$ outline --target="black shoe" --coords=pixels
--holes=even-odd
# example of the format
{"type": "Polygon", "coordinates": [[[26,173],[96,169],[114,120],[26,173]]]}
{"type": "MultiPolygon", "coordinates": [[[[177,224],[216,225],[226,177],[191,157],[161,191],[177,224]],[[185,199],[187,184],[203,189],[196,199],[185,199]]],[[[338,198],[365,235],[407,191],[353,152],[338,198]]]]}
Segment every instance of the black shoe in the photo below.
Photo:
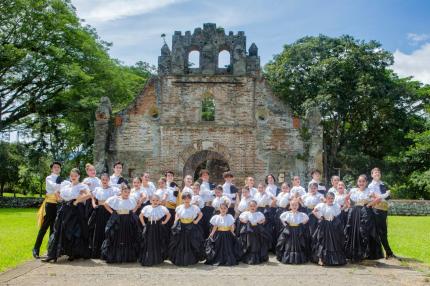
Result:
{"type": "Polygon", "coordinates": [[[32,250],[32,254],[35,259],[39,259],[40,258],[39,254],[39,250],[35,248],[32,250]]]}
{"type": "Polygon", "coordinates": [[[57,262],[57,258],[53,257],[49,257],[49,256],[45,258],[40,261],[45,262],[46,262],[46,263],[51,261],[56,262],[57,262]]]}

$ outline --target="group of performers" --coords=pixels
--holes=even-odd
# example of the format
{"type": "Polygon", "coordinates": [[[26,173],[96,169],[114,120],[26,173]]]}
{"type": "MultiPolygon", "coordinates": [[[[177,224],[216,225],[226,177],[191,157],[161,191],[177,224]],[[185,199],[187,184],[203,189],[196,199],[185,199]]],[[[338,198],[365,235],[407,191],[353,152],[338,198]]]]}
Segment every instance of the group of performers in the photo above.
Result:
{"type": "Polygon", "coordinates": [[[345,185],[337,175],[331,178],[332,187],[327,191],[325,186],[320,183],[321,172],[313,169],[307,190],[301,186],[300,177],[294,176],[291,187],[286,181],[278,186],[273,175],[266,176],[266,181],[255,186],[254,177],[248,177],[240,189],[233,184],[234,175],[230,172],[223,173],[225,183],[217,186],[209,182],[209,173],[206,169],[200,172],[200,182],[194,182],[190,175],[185,176],[182,189],[174,181],[174,172],[168,171],[157,181],[157,187],[151,182],[148,172],[132,180],[132,188],[121,175],[122,162],[114,163],[114,175],[102,174],[98,179],[94,165],[86,164],[87,177],[80,182],[80,172],[77,168],[70,171],[69,180],[63,181],[60,176],[61,165],[58,161],[51,164],[52,173],[46,179],[46,198],[39,211],[39,221],[40,229],[33,250],[33,256],[39,259],[39,250],[45,234],[50,228],[47,256],[41,261],[56,261],[59,256],[66,255],[70,261],[79,258],[98,258],[110,263],[139,262],[144,266],[156,265],[168,260],[179,266],[192,265],[202,261],[210,265],[236,265],[240,262],[251,264],[257,264],[267,262],[272,251],[279,262],[289,264],[301,264],[309,261],[323,265],[345,265],[347,261],[356,262],[366,259],[379,259],[384,257],[382,246],[385,250],[385,258],[395,257],[387,240],[387,216],[389,191],[381,180],[381,172],[377,167],[371,170],[372,181],[369,186],[365,175],[359,175],[356,187],[347,192],[345,185]]]}

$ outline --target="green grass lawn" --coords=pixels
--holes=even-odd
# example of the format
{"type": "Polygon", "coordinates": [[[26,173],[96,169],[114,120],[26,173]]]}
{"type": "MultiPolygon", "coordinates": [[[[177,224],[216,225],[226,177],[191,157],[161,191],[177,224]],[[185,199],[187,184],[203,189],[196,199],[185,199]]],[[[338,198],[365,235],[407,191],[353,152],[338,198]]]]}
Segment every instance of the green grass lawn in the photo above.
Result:
{"type": "MultiPolygon", "coordinates": [[[[27,260],[32,259],[31,251],[37,234],[38,229],[36,221],[36,209],[0,209],[0,272],[17,265],[27,260]]],[[[430,266],[430,216],[424,217],[411,217],[391,216],[389,219],[389,241],[395,254],[404,257],[413,258],[430,266]]],[[[46,250],[46,243],[48,238],[46,235],[41,252],[43,254],[46,250]]]]}
{"type": "Polygon", "coordinates": [[[391,248],[396,255],[415,259],[419,262],[423,262],[428,265],[430,265],[430,216],[417,217],[395,216],[389,216],[388,223],[388,237],[391,248]]]}
{"type": "MultiPolygon", "coordinates": [[[[13,267],[27,260],[32,259],[32,252],[38,229],[36,217],[37,209],[13,209],[9,208],[7,209],[0,209],[0,272],[4,271],[9,268],[13,267]]],[[[49,230],[48,232],[41,247],[41,253],[46,253],[46,243],[47,245],[49,230]]]]}
{"type": "MultiPolygon", "coordinates": [[[[30,193],[25,195],[20,193],[16,193],[15,197],[26,197],[31,198],[35,197],[36,198],[43,197],[45,193],[43,193],[43,196],[41,196],[38,194],[30,194],[30,193]]],[[[14,197],[14,194],[12,193],[5,193],[7,192],[3,193],[3,196],[6,197],[14,197]]]]}

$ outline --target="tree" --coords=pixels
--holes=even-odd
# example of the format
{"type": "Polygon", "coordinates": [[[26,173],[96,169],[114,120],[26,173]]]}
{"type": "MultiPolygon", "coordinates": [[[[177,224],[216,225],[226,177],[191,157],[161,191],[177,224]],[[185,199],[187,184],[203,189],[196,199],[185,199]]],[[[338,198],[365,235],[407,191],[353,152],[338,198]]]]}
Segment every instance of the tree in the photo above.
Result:
{"type": "Polygon", "coordinates": [[[317,37],[305,37],[289,45],[285,45],[282,52],[266,65],[265,74],[274,90],[283,100],[290,104],[296,116],[303,116],[310,107],[318,106],[322,115],[324,150],[324,168],[326,181],[330,175],[335,173],[335,168],[341,168],[345,172],[354,176],[367,172],[372,166],[389,167],[384,157],[390,154],[396,154],[412,142],[403,135],[410,130],[422,130],[424,120],[420,114],[424,107],[424,100],[420,94],[421,84],[408,78],[402,80],[388,68],[394,62],[391,53],[382,49],[380,44],[375,41],[366,42],[357,40],[350,36],[334,38],[321,35],[317,37]]]}
{"type": "Polygon", "coordinates": [[[0,142],[0,162],[3,162],[2,169],[0,173],[0,196],[3,196],[6,184],[10,190],[18,183],[19,177],[19,166],[20,162],[19,153],[17,149],[17,144],[11,144],[4,142],[0,142]]]}

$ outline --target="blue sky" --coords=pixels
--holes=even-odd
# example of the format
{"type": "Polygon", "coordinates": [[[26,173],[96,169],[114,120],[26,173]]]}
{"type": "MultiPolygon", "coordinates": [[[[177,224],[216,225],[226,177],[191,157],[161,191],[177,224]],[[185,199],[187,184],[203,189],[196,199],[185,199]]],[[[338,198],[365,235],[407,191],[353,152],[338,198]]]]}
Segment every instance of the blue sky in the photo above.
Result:
{"type": "Polygon", "coordinates": [[[183,0],[72,0],[79,17],[95,28],[103,40],[113,43],[110,54],[126,64],[132,64],[140,60],[156,64],[162,43],[161,34],[165,33],[169,47],[171,42],[171,36],[175,30],[186,31],[193,31],[195,27],[201,27],[203,23],[210,22],[224,27],[226,31],[245,31],[248,47],[253,41],[258,45],[262,64],[266,63],[276,54],[281,52],[284,43],[291,43],[304,36],[322,34],[333,36],[348,34],[362,40],[377,40],[388,50],[394,53],[396,63],[392,68],[402,76],[412,75],[417,79],[430,84],[430,1],[406,0],[355,0],[302,0],[266,1],[222,0],[215,1],[203,0],[199,1],[183,0]]]}

